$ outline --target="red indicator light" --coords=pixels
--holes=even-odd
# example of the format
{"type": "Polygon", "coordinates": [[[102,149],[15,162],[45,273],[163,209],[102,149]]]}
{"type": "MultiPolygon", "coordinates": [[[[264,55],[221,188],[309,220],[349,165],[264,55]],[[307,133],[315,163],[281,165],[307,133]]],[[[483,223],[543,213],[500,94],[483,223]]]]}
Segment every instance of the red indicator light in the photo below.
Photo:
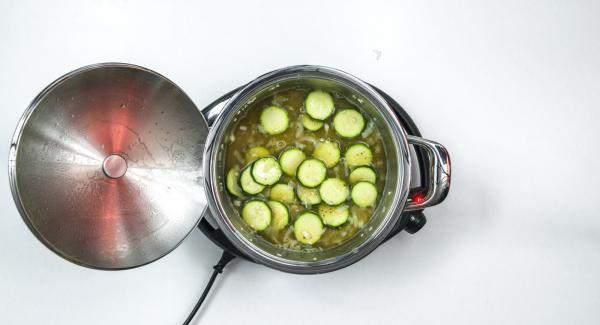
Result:
{"type": "Polygon", "coordinates": [[[421,203],[423,200],[424,199],[422,195],[420,194],[418,194],[413,197],[413,201],[416,203],[421,203]]]}

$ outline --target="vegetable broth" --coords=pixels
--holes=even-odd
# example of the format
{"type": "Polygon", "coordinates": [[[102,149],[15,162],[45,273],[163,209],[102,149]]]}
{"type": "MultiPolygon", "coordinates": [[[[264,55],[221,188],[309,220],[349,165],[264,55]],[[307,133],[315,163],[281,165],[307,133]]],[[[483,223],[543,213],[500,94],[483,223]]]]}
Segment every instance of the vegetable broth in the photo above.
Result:
{"type": "MultiPolygon", "coordinates": [[[[286,148],[295,147],[301,149],[309,159],[314,149],[314,144],[320,140],[334,141],[338,144],[342,153],[342,159],[334,168],[327,168],[327,177],[335,177],[345,180],[349,186],[348,177],[350,171],[344,163],[343,154],[350,145],[362,142],[370,147],[373,156],[371,167],[377,172],[376,184],[378,195],[375,207],[362,208],[355,205],[349,198],[345,203],[350,207],[350,216],[347,222],[336,228],[326,226],[320,240],[311,246],[324,249],[336,246],[350,238],[368,222],[380,199],[385,185],[386,173],[386,159],[381,136],[371,119],[356,103],[336,93],[332,93],[336,112],[342,109],[351,108],[358,109],[364,117],[366,125],[362,133],[351,139],[340,137],[333,128],[333,116],[325,120],[323,127],[316,131],[310,131],[304,128],[301,121],[302,114],[305,114],[304,101],[311,89],[296,88],[280,91],[253,104],[244,115],[239,118],[236,126],[226,139],[225,172],[233,168],[241,170],[255,159],[249,152],[252,147],[262,146],[268,149],[270,154],[277,158],[286,148]],[[269,135],[262,130],[259,120],[262,110],[272,104],[286,109],[289,119],[289,128],[279,135],[269,135]]],[[[281,247],[291,249],[301,249],[303,245],[294,238],[293,225],[297,217],[308,210],[318,215],[318,206],[303,205],[296,195],[294,202],[286,205],[290,210],[289,225],[280,230],[273,230],[271,226],[257,234],[272,243],[281,247]]],[[[243,203],[252,198],[268,200],[270,187],[266,187],[261,193],[251,196],[246,194],[241,198],[229,194],[232,203],[238,212],[242,209],[243,203]]],[[[295,190],[299,183],[298,179],[284,174],[278,183],[290,184],[295,190]]]]}

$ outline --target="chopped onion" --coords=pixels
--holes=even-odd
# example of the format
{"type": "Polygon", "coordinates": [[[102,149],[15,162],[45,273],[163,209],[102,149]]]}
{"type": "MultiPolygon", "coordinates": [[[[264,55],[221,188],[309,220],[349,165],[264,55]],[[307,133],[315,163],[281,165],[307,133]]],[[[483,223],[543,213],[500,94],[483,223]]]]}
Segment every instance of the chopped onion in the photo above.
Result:
{"type": "Polygon", "coordinates": [[[296,129],[295,137],[298,138],[302,137],[304,134],[304,128],[299,118],[296,123],[297,126],[296,129]]]}
{"type": "Polygon", "coordinates": [[[233,155],[238,162],[242,164],[244,164],[245,161],[242,155],[241,154],[238,150],[235,150],[233,153],[233,155]]]}
{"type": "Polygon", "coordinates": [[[258,124],[258,131],[263,134],[267,134],[266,130],[264,128],[261,124],[258,124]]]}
{"type": "Polygon", "coordinates": [[[366,138],[375,130],[374,123],[371,121],[369,121],[366,127],[362,133],[361,132],[361,136],[362,138],[366,138]]]}
{"type": "Polygon", "coordinates": [[[312,144],[315,144],[316,140],[317,141],[314,137],[308,136],[304,136],[299,139],[299,140],[304,142],[308,142],[312,144]]]}

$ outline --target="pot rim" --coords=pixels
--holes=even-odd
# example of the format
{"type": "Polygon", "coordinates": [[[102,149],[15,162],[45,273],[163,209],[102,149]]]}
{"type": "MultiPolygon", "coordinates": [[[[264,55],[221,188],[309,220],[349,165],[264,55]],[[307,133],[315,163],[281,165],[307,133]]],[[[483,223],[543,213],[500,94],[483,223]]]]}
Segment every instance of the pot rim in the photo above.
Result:
{"type": "Polygon", "coordinates": [[[226,237],[241,251],[255,261],[278,270],[292,273],[309,274],[330,272],[350,265],[363,258],[380,245],[393,228],[396,218],[400,216],[405,206],[408,196],[411,176],[410,171],[411,164],[407,136],[398,118],[383,97],[372,87],[365,82],[345,72],[332,68],[313,65],[297,65],[283,68],[269,72],[248,83],[228,101],[210,129],[205,148],[203,164],[205,187],[208,198],[209,210],[226,237]],[[218,171],[215,170],[217,155],[221,143],[215,140],[222,139],[232,117],[243,105],[243,101],[265,86],[283,77],[296,75],[299,80],[303,73],[321,74],[343,80],[353,86],[379,109],[386,120],[397,146],[399,163],[403,165],[397,176],[400,181],[397,184],[392,202],[377,230],[366,240],[350,251],[328,259],[315,262],[294,261],[271,254],[261,249],[241,234],[229,220],[223,207],[223,203],[218,200],[219,192],[217,184],[218,171]]]}

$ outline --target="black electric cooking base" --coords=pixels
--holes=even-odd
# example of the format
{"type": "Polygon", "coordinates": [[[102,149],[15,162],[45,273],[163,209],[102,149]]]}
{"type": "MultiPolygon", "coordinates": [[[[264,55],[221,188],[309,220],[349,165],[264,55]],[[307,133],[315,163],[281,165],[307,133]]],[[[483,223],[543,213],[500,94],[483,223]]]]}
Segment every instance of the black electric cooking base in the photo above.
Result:
{"type": "MultiPolygon", "coordinates": [[[[394,227],[388,236],[382,243],[404,230],[411,234],[415,233],[423,227],[426,223],[426,218],[422,210],[414,210],[416,211],[404,212],[399,216],[394,227]]],[[[253,261],[237,249],[226,237],[220,229],[215,229],[204,217],[199,223],[198,228],[215,244],[227,252],[241,258],[251,261],[253,261]]],[[[421,134],[414,122],[408,114],[396,101],[383,91],[373,86],[394,110],[406,132],[410,135],[421,137],[421,134]]],[[[428,178],[430,171],[428,167],[428,157],[422,149],[414,147],[417,160],[421,183],[428,178]]],[[[425,196],[425,189],[421,186],[411,189],[408,197],[425,196]]],[[[216,103],[222,102],[233,95],[239,88],[223,96],[208,107],[216,106],[216,103]]]]}
{"type": "MultiPolygon", "coordinates": [[[[253,261],[237,249],[226,237],[221,230],[213,228],[204,217],[199,223],[198,228],[214,243],[224,250],[219,262],[213,267],[214,270],[202,294],[185,321],[182,325],[189,325],[207,296],[217,277],[223,270],[228,263],[236,257],[251,261],[253,261]]],[[[415,211],[405,212],[398,216],[396,224],[383,243],[403,230],[412,234],[421,229],[426,223],[426,218],[421,209],[415,211]]],[[[408,134],[420,137],[421,135],[417,127],[406,111],[392,98],[384,92],[373,86],[395,111],[402,125],[408,134]]],[[[417,164],[421,183],[429,177],[430,169],[425,167],[429,164],[428,157],[422,149],[415,147],[414,151],[417,164]]],[[[223,96],[207,107],[203,112],[209,112],[210,109],[227,100],[240,89],[238,88],[223,96]]],[[[410,190],[409,197],[413,198],[418,197],[424,197],[426,189],[420,186],[410,190]]],[[[216,116],[206,116],[209,125],[212,119],[216,116]]]]}

